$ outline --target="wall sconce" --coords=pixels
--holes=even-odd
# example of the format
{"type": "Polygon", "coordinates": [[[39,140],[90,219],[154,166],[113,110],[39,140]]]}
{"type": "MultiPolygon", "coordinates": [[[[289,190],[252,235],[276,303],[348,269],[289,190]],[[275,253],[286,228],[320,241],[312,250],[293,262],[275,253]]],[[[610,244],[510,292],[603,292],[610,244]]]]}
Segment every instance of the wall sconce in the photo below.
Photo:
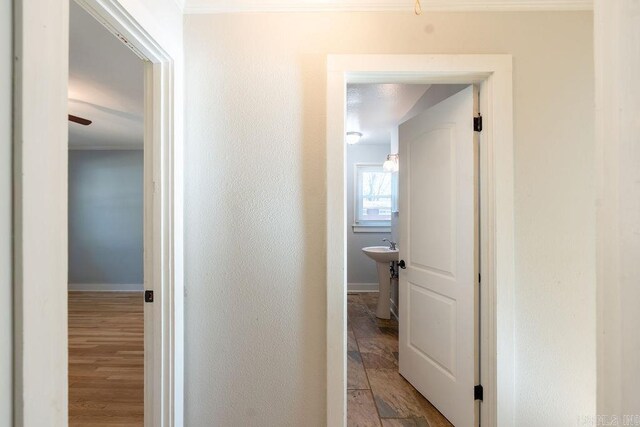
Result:
{"type": "Polygon", "coordinates": [[[357,144],[360,140],[363,134],[359,132],[347,132],[346,135],[346,143],[350,145],[357,144]]]}
{"type": "Polygon", "coordinates": [[[383,164],[383,170],[386,172],[397,172],[399,168],[398,161],[399,155],[397,154],[389,154],[388,156],[387,154],[387,159],[383,164]]]}

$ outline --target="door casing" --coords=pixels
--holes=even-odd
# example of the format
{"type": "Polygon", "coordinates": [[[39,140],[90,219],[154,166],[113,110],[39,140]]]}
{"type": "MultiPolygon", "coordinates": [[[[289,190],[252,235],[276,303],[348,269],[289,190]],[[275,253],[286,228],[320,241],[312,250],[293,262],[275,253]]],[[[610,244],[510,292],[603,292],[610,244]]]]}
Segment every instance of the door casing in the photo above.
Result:
{"type": "Polygon", "coordinates": [[[329,55],[327,62],[327,335],[327,426],[346,426],[347,337],[346,332],[346,183],[345,112],[347,83],[477,84],[480,88],[480,109],[483,115],[483,129],[480,139],[480,244],[482,281],[480,302],[481,374],[484,396],[481,413],[482,426],[513,425],[515,404],[513,283],[514,277],[514,209],[512,55],[329,55]]]}
{"type": "Polygon", "coordinates": [[[149,34],[136,24],[126,11],[111,0],[75,0],[84,8],[144,61],[144,258],[144,289],[154,291],[154,301],[150,307],[145,304],[144,319],[145,339],[144,370],[144,422],[147,427],[174,425],[174,395],[172,391],[174,358],[173,309],[176,302],[171,272],[173,259],[170,243],[172,235],[173,178],[171,169],[173,146],[172,124],[173,118],[173,59],[149,34]]]}
{"type": "MultiPolygon", "coordinates": [[[[45,5],[19,1],[15,16],[16,54],[19,58],[15,71],[14,136],[14,272],[15,294],[14,301],[15,425],[67,425],[67,380],[67,150],[68,12],[68,1],[62,0],[45,5]]],[[[145,309],[145,350],[145,373],[145,426],[182,426],[183,400],[182,394],[183,302],[182,280],[175,274],[182,255],[175,250],[176,241],[182,241],[182,229],[175,226],[175,179],[176,115],[174,111],[175,59],[117,0],[77,0],[79,4],[145,61],[145,177],[145,235],[144,239],[145,286],[156,294],[151,313],[145,309]]]]}

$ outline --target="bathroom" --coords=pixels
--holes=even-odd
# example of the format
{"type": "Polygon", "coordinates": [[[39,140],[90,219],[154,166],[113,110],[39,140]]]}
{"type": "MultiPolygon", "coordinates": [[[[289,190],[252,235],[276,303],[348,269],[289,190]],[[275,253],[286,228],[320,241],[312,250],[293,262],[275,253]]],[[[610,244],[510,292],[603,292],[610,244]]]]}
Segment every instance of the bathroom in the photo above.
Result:
{"type": "Polygon", "coordinates": [[[404,262],[399,257],[402,248],[400,216],[400,182],[399,173],[403,160],[400,154],[400,125],[414,118],[418,119],[430,109],[457,97],[472,96],[473,87],[468,85],[388,84],[349,84],[347,88],[346,113],[346,142],[347,270],[347,303],[348,321],[347,374],[348,425],[385,425],[384,420],[404,420],[408,422],[424,422],[430,425],[451,425],[447,419],[417,390],[399,372],[399,357],[400,303],[398,275],[403,275],[404,262]]]}

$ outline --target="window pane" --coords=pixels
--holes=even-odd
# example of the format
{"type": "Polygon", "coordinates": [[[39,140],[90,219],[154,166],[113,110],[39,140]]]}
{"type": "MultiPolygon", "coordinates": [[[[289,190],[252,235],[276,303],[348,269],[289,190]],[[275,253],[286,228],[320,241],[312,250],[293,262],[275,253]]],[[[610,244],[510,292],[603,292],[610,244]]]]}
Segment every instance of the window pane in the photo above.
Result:
{"type": "Polygon", "coordinates": [[[391,174],[383,171],[363,171],[361,177],[361,193],[362,201],[359,219],[365,221],[390,221],[391,217],[391,174]]]}

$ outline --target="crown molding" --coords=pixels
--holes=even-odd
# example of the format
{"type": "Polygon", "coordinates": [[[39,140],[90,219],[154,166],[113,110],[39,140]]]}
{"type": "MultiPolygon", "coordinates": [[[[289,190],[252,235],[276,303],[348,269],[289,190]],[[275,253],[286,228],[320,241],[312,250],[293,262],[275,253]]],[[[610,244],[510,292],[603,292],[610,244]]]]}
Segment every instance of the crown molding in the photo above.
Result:
{"type": "MultiPolygon", "coordinates": [[[[414,4],[412,0],[377,0],[364,2],[356,0],[336,0],[324,1],[314,0],[303,2],[299,0],[266,1],[250,0],[231,1],[227,0],[186,0],[183,9],[185,14],[211,14],[234,13],[275,12],[351,12],[355,11],[366,12],[413,11],[414,4]]],[[[593,0],[422,0],[422,7],[423,11],[448,11],[452,12],[475,11],[576,11],[593,10],[593,0]]],[[[178,2],[183,0],[174,0],[178,2]]]]}

